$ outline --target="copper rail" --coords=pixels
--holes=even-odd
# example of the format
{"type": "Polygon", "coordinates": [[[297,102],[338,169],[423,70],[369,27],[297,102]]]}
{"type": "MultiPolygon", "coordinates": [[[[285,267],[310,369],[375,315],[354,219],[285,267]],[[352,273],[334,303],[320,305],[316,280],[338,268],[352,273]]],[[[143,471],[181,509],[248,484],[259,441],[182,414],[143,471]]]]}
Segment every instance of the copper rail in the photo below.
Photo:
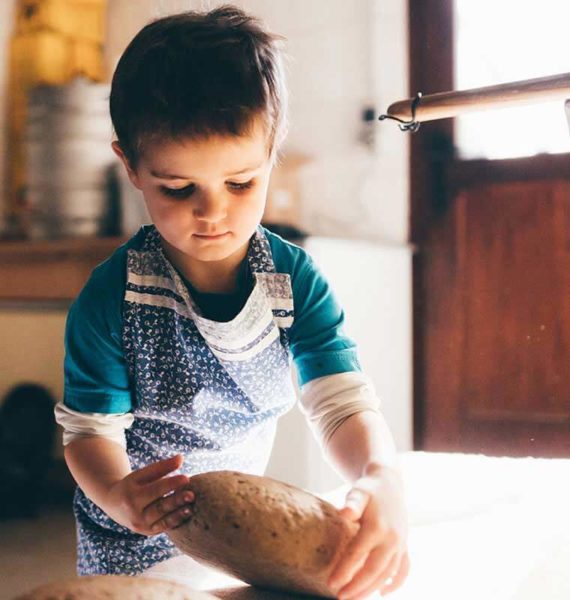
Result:
{"type": "MultiPolygon", "coordinates": [[[[557,75],[459,91],[443,92],[422,96],[417,104],[415,114],[415,121],[421,122],[453,117],[461,115],[465,113],[497,108],[561,99],[570,99],[570,72],[557,75]]],[[[412,120],[412,106],[414,98],[395,102],[388,107],[387,115],[406,121],[412,120]]]]}

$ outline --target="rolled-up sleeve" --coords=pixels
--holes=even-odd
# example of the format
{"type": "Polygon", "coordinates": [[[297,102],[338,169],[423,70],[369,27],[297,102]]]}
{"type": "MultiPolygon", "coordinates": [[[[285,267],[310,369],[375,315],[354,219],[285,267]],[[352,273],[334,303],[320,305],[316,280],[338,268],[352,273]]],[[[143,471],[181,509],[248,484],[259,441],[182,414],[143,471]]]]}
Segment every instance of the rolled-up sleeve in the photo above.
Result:
{"type": "Polygon", "coordinates": [[[126,448],[125,430],[131,426],[134,418],[132,413],[113,414],[99,413],[86,413],[75,411],[67,406],[62,402],[56,403],[55,414],[56,421],[63,429],[63,445],[65,446],[76,439],[95,436],[104,437],[119,444],[124,448],[126,448]]]}
{"type": "Polygon", "coordinates": [[[68,313],[65,334],[64,389],[63,401],[56,409],[56,418],[64,430],[64,443],[68,443],[78,435],[100,435],[113,438],[116,442],[121,436],[120,429],[129,426],[132,420],[128,414],[132,408],[128,371],[122,345],[121,333],[122,323],[122,296],[124,292],[124,276],[121,262],[115,258],[115,262],[105,263],[96,269],[68,313]]]}
{"type": "Polygon", "coordinates": [[[301,387],[301,410],[307,418],[314,435],[324,448],[327,445],[336,430],[352,415],[365,411],[380,412],[381,403],[375,392],[372,382],[368,376],[361,372],[352,371],[326,376],[312,380],[301,387]]]}

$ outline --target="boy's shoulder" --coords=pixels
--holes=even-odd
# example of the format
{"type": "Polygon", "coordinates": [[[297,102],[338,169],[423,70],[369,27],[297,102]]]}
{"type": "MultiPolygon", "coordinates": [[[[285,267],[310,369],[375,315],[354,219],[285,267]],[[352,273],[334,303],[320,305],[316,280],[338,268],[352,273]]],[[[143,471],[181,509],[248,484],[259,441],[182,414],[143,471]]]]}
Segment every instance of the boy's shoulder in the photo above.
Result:
{"type": "Polygon", "coordinates": [[[110,302],[114,304],[122,302],[127,279],[126,268],[128,250],[140,248],[148,231],[148,226],[143,226],[136,234],[118,248],[106,259],[94,268],[76,301],[83,306],[95,303],[102,306],[110,302]]]}
{"type": "Polygon", "coordinates": [[[126,264],[128,251],[132,249],[140,249],[151,226],[142,226],[139,231],[123,244],[114,250],[111,255],[93,269],[88,283],[96,285],[101,284],[108,285],[114,282],[126,281],[126,264]]]}
{"type": "Polygon", "coordinates": [[[311,265],[312,261],[310,256],[305,249],[294,243],[285,239],[279,235],[271,231],[266,228],[262,227],[262,230],[268,240],[271,250],[273,260],[277,272],[284,273],[288,273],[293,276],[300,275],[305,269],[311,265]]]}

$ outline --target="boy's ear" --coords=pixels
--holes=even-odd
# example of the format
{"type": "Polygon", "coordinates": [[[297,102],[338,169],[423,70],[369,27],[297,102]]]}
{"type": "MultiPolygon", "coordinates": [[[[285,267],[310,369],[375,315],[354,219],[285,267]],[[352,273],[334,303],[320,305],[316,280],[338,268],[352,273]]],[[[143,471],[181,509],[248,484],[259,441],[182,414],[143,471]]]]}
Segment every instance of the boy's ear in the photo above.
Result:
{"type": "Polygon", "coordinates": [[[127,158],[121,148],[118,141],[114,140],[111,145],[113,152],[118,156],[127,172],[129,178],[133,185],[139,189],[141,189],[140,186],[139,178],[135,170],[132,169],[130,164],[127,158]]]}

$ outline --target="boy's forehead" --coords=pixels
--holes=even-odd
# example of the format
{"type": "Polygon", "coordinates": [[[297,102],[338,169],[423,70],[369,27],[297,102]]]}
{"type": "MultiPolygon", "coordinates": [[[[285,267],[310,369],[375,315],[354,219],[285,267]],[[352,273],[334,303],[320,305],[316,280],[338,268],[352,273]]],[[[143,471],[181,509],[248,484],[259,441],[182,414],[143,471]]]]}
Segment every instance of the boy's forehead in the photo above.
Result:
{"type": "Polygon", "coordinates": [[[265,131],[257,130],[246,136],[214,136],[198,138],[165,138],[150,140],[144,143],[140,157],[142,164],[155,174],[166,175],[182,175],[186,178],[193,175],[192,170],[203,171],[205,167],[225,175],[240,174],[260,168],[269,160],[269,144],[265,131]]]}

